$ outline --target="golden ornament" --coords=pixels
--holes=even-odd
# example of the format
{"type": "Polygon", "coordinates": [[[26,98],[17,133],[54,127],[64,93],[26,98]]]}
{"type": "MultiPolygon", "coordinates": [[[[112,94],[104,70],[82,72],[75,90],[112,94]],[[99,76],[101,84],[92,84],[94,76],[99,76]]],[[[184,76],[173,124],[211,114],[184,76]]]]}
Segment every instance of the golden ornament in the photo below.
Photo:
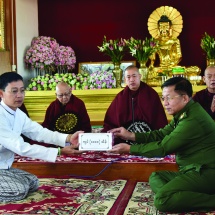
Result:
{"type": "Polygon", "coordinates": [[[56,129],[59,131],[64,132],[68,132],[72,131],[72,129],[76,126],[77,122],[77,118],[76,115],[75,115],[71,113],[67,113],[59,117],[56,121],[56,129]]]}

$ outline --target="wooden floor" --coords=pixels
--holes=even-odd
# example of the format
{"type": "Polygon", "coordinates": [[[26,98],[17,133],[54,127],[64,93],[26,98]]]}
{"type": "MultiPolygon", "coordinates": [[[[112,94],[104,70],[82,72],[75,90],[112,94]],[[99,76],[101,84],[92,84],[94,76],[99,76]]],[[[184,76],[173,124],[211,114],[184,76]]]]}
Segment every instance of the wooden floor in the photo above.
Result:
{"type": "Polygon", "coordinates": [[[166,170],[177,171],[178,169],[176,163],[156,163],[152,162],[146,163],[147,162],[141,163],[130,163],[118,162],[110,164],[110,163],[97,162],[83,163],[62,162],[54,163],[49,163],[45,162],[39,163],[31,163],[23,162],[25,163],[20,162],[20,163],[15,162],[13,165],[14,168],[18,168],[34,174],[39,177],[51,176],[55,177],[72,175],[79,176],[94,176],[98,174],[100,175],[96,176],[91,178],[95,179],[112,180],[120,179],[140,181],[148,181],[150,174],[154,171],[166,170]],[[105,170],[100,174],[99,173],[103,170],[105,170]],[[108,163],[110,165],[107,167],[108,163]]]}

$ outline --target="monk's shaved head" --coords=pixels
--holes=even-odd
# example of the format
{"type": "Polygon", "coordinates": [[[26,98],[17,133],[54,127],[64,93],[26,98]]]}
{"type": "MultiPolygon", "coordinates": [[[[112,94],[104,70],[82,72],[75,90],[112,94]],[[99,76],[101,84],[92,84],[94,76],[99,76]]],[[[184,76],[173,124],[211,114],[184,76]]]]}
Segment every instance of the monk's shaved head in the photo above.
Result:
{"type": "Polygon", "coordinates": [[[56,92],[62,89],[65,89],[70,90],[71,88],[67,83],[63,82],[59,82],[56,86],[56,92]]]}
{"type": "Polygon", "coordinates": [[[68,103],[70,99],[72,92],[71,88],[68,84],[64,82],[61,82],[57,84],[56,89],[56,95],[58,100],[64,105],[68,103]]]}

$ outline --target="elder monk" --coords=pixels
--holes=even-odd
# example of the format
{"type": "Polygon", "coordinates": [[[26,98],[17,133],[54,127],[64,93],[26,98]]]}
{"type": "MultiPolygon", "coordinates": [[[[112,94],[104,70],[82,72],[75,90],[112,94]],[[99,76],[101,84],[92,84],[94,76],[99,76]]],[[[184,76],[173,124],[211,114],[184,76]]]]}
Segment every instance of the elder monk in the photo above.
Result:
{"type": "MultiPolygon", "coordinates": [[[[83,101],[74,95],[73,96],[71,88],[67,83],[63,82],[61,82],[57,84],[56,89],[56,100],[52,102],[49,106],[46,111],[45,118],[42,124],[42,126],[49,129],[49,130],[56,131],[63,133],[68,133],[72,134],[76,132],[77,131],[91,132],[91,128],[90,119],[83,101]]],[[[31,140],[31,144],[35,144],[36,142],[31,140]]],[[[42,146],[45,143],[41,143],[42,146]]]]}

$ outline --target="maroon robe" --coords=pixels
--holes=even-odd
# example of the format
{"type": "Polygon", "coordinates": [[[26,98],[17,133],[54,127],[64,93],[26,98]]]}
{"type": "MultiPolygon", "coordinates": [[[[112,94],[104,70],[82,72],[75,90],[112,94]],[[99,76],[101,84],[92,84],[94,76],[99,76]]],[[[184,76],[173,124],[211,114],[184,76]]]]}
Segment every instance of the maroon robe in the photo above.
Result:
{"type": "Polygon", "coordinates": [[[193,100],[199,103],[206,111],[215,121],[215,112],[212,112],[211,109],[211,105],[213,97],[215,94],[215,93],[211,93],[207,90],[209,89],[205,89],[203,90],[198,91],[200,92],[195,92],[197,93],[193,96],[193,100]]]}
{"type": "MultiPolygon", "coordinates": [[[[44,122],[43,121],[42,126],[49,129],[49,130],[56,131],[63,133],[69,133],[71,134],[76,132],[77,131],[81,130],[87,132],[91,132],[91,128],[90,119],[83,101],[77,97],[73,95],[72,94],[70,100],[66,105],[62,105],[62,103],[60,103],[58,99],[57,99],[50,104],[46,111],[44,122]]],[[[37,144],[46,146],[55,147],[55,146],[44,143],[40,143],[35,141],[31,141],[31,144],[37,144]]]]}
{"type": "MultiPolygon", "coordinates": [[[[122,126],[131,131],[142,132],[152,130],[159,129],[163,127],[168,124],[167,118],[162,104],[160,99],[156,91],[145,83],[141,82],[139,89],[135,92],[130,90],[128,86],[117,95],[110,105],[106,113],[104,120],[104,124],[102,132],[106,132],[110,129],[120,127],[122,126]],[[139,121],[145,124],[140,125],[139,121]]],[[[115,139],[115,144],[117,141],[115,139]]]]}
{"type": "Polygon", "coordinates": [[[58,131],[62,133],[74,133],[77,131],[81,130],[87,132],[91,132],[91,128],[90,119],[83,101],[77,97],[73,95],[71,95],[70,101],[65,105],[61,104],[58,99],[57,99],[50,104],[46,111],[46,113],[44,121],[42,124],[42,126],[49,129],[53,131],[58,131]],[[68,122],[67,119],[71,121],[71,123],[67,125],[69,127],[63,126],[68,122]],[[62,123],[65,121],[63,125],[62,123]]]}

